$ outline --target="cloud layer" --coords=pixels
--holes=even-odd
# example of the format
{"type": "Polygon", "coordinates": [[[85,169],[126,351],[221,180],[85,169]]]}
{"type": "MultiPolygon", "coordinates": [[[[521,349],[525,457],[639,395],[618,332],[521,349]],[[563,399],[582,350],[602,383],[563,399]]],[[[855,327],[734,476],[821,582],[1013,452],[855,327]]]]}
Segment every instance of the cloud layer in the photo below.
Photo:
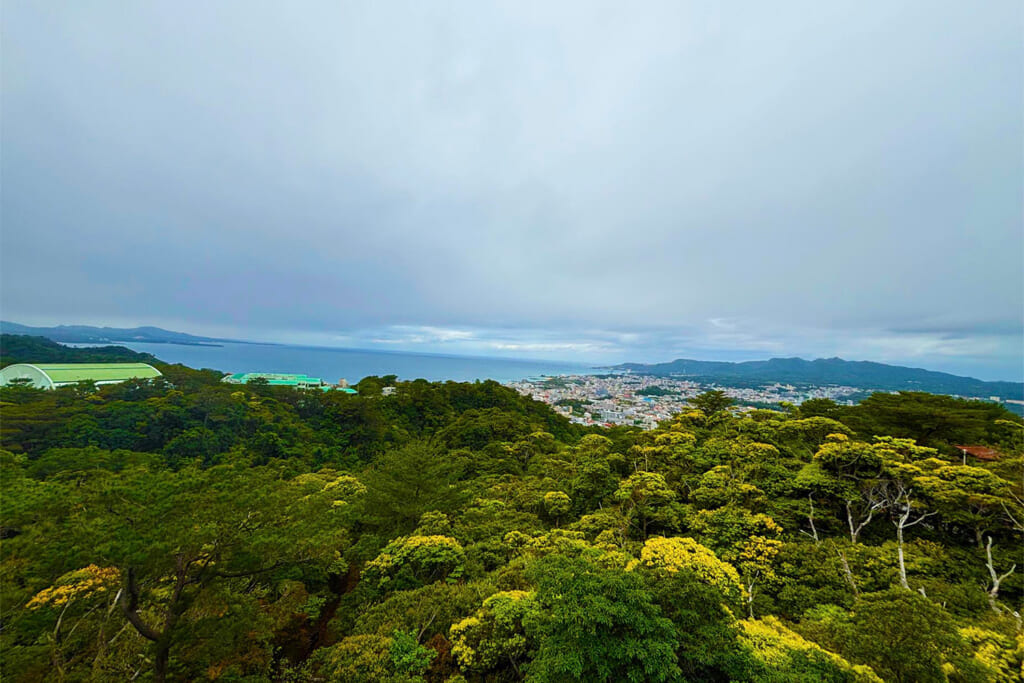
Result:
{"type": "Polygon", "coordinates": [[[768,3],[739,9],[684,3],[454,3],[303,3],[246,2],[208,4],[8,4],[3,15],[3,317],[29,323],[163,324],[194,332],[308,342],[593,360],[662,360],[677,356],[834,355],[904,362],[1007,378],[1020,378],[1024,296],[1021,9],[1018,3],[768,3]]]}

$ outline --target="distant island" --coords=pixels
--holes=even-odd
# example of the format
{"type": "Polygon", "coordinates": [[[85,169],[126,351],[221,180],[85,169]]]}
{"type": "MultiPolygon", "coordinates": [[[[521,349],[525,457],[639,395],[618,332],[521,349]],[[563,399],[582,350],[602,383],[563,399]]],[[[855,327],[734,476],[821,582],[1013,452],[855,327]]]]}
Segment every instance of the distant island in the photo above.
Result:
{"type": "Polygon", "coordinates": [[[748,383],[778,382],[823,385],[833,384],[864,389],[890,391],[916,391],[974,397],[997,397],[1001,400],[1024,400],[1024,383],[1004,381],[987,381],[940,372],[866,361],[849,361],[839,358],[818,359],[811,361],[799,358],[774,358],[762,361],[725,362],[678,359],[670,362],[654,364],[626,363],[614,366],[612,370],[657,376],[678,376],[702,382],[726,382],[733,386],[748,383]]]}
{"type": "Polygon", "coordinates": [[[6,334],[40,336],[57,342],[66,343],[106,344],[112,342],[164,343],[190,345],[219,346],[221,342],[231,342],[236,340],[221,339],[192,335],[151,326],[128,328],[99,327],[84,325],[61,325],[54,327],[33,327],[7,321],[0,321],[0,331],[6,334]]]}

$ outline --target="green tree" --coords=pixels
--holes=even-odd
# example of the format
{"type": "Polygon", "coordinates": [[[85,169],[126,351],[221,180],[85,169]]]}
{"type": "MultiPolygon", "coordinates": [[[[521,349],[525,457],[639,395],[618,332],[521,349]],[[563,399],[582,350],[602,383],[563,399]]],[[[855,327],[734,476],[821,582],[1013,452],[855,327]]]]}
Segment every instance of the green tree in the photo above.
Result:
{"type": "Polygon", "coordinates": [[[387,532],[407,532],[412,530],[425,512],[432,511],[446,512],[453,509],[460,497],[457,485],[458,465],[448,455],[424,442],[416,441],[382,455],[363,478],[367,491],[361,507],[363,518],[387,532]]]}
{"type": "Polygon", "coordinates": [[[984,468],[960,464],[954,465],[942,465],[914,479],[914,484],[929,501],[945,521],[968,527],[973,532],[974,540],[980,549],[983,545],[983,536],[991,529],[1000,527],[1004,514],[1004,508],[1011,503],[1008,493],[1011,484],[984,468]]]}
{"type": "Polygon", "coordinates": [[[414,634],[396,630],[393,634],[389,649],[390,663],[395,672],[402,677],[408,678],[411,682],[418,683],[423,681],[422,675],[433,660],[437,655],[435,651],[424,647],[420,644],[414,634]]]}
{"type": "Polygon", "coordinates": [[[726,410],[734,403],[733,399],[726,395],[725,391],[719,390],[709,390],[697,396],[688,399],[688,403],[694,407],[700,410],[709,416],[713,416],[726,410]]]}
{"type": "Polygon", "coordinates": [[[521,664],[531,655],[532,645],[523,624],[536,616],[538,606],[533,593],[525,591],[505,591],[488,597],[474,615],[451,626],[452,652],[464,671],[484,674],[507,665],[519,676],[521,664]]]}
{"type": "Polygon", "coordinates": [[[616,478],[612,471],[611,461],[613,444],[610,439],[594,434],[589,434],[581,439],[579,445],[572,450],[574,469],[571,485],[571,496],[583,510],[592,510],[599,506],[601,502],[616,490],[616,478]]]}
{"type": "Polygon", "coordinates": [[[675,501],[676,494],[669,486],[661,474],[650,472],[637,472],[621,482],[614,496],[633,523],[638,526],[642,540],[647,538],[651,521],[671,526],[674,520],[671,504],[675,501]]]}
{"type": "Polygon", "coordinates": [[[732,680],[747,681],[754,683],[803,683],[808,681],[836,683],[882,683],[880,678],[868,667],[855,665],[807,640],[788,628],[777,618],[767,617],[763,619],[746,619],[738,623],[738,640],[749,659],[732,672],[732,680]]]}
{"type": "Polygon", "coordinates": [[[192,466],[176,472],[135,469],[121,473],[117,478],[98,477],[88,483],[81,495],[82,507],[70,518],[60,539],[70,552],[118,570],[122,580],[119,603],[126,620],[139,635],[152,643],[154,680],[163,681],[168,676],[173,648],[204,631],[203,618],[193,611],[207,600],[237,602],[239,614],[251,599],[243,592],[246,584],[268,579],[276,573],[305,566],[323,572],[341,570],[339,553],[345,538],[344,528],[332,520],[333,507],[326,488],[311,495],[271,469],[224,464],[204,471],[192,466]]]}
{"type": "Polygon", "coordinates": [[[389,543],[374,560],[367,564],[364,573],[365,581],[382,589],[401,589],[414,588],[440,580],[456,581],[465,571],[465,552],[460,543],[454,538],[439,535],[429,536],[412,535],[398,538],[389,543]]]}
{"type": "Polygon", "coordinates": [[[537,651],[527,670],[527,681],[542,683],[558,681],[617,682],[663,681],[674,680],[680,673],[675,654],[675,627],[661,612],[640,576],[633,572],[602,568],[585,559],[552,555],[538,560],[527,575],[535,583],[539,613],[528,621],[525,632],[537,641],[537,651]]]}
{"type": "Polygon", "coordinates": [[[570,497],[565,493],[561,491],[551,491],[544,494],[543,502],[546,514],[555,521],[556,527],[560,519],[570,511],[572,507],[572,502],[570,497]]]}
{"type": "MultiPolygon", "coordinates": [[[[304,667],[308,680],[321,681],[344,681],[348,683],[375,683],[400,680],[392,664],[391,646],[393,641],[390,637],[377,635],[353,635],[345,638],[336,644],[316,650],[304,667]]],[[[407,680],[402,683],[413,683],[407,680]]]]}
{"type": "MultiPolygon", "coordinates": [[[[720,589],[707,583],[694,571],[686,569],[671,570],[646,567],[639,571],[648,589],[666,617],[671,620],[675,628],[676,653],[684,680],[699,681],[728,681],[728,672],[737,670],[741,665],[736,641],[735,620],[720,589]]],[[[740,591],[737,578],[734,590],[740,591]]],[[[692,539],[667,539],[671,541],[692,539]]]]}
{"type": "Polygon", "coordinates": [[[968,400],[919,392],[900,392],[899,394],[875,393],[845,413],[842,420],[865,438],[878,435],[913,439],[926,446],[944,447],[953,444],[993,443],[999,441],[1011,427],[998,425],[999,420],[1021,421],[998,404],[968,400]]]}
{"type": "Polygon", "coordinates": [[[842,415],[842,407],[831,399],[825,398],[812,398],[800,404],[797,410],[797,415],[801,418],[810,418],[819,417],[839,420],[842,415]]]}
{"type": "Polygon", "coordinates": [[[962,641],[949,614],[942,608],[915,592],[897,589],[892,589],[879,593],[863,594],[856,599],[848,648],[851,655],[871,666],[886,679],[902,683],[912,681],[922,683],[947,681],[942,665],[960,653],[962,641]]]}
{"type": "Polygon", "coordinates": [[[164,451],[172,464],[184,464],[186,460],[199,459],[205,464],[210,464],[213,455],[219,451],[219,441],[212,430],[201,427],[192,427],[176,437],[165,446],[164,451]]]}

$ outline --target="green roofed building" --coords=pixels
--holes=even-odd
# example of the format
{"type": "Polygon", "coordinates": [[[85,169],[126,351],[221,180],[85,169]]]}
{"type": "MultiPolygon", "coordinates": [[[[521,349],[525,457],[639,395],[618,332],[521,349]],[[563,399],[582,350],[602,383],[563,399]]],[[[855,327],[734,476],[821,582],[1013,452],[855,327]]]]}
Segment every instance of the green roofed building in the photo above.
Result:
{"type": "Polygon", "coordinates": [[[0,386],[5,386],[16,380],[27,380],[36,388],[49,389],[76,384],[80,382],[92,382],[98,385],[118,383],[132,379],[149,379],[163,376],[158,370],[149,364],[141,363],[69,363],[65,364],[13,364],[0,370],[0,386]]]}
{"type": "Polygon", "coordinates": [[[269,385],[276,386],[288,386],[300,388],[317,388],[327,386],[323,379],[311,377],[303,374],[265,373],[254,372],[252,373],[236,373],[225,376],[222,381],[234,384],[246,384],[255,380],[264,381],[269,385]]]}

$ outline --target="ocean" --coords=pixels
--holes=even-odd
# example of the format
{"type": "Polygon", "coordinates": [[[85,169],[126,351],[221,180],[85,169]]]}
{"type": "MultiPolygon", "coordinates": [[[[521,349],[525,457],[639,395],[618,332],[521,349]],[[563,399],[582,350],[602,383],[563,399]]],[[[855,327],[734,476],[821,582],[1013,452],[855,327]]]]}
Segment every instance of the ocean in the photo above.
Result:
{"type": "Polygon", "coordinates": [[[591,374],[599,371],[594,366],[567,362],[525,360],[395,352],[386,352],[333,348],[223,342],[221,346],[187,345],[158,343],[113,342],[136,351],[149,353],[168,363],[179,363],[195,368],[209,368],[231,373],[250,372],[304,373],[334,384],[343,378],[352,384],[366,376],[394,374],[404,381],[420,378],[432,381],[472,381],[489,379],[506,382],[547,375],[591,374]]]}

